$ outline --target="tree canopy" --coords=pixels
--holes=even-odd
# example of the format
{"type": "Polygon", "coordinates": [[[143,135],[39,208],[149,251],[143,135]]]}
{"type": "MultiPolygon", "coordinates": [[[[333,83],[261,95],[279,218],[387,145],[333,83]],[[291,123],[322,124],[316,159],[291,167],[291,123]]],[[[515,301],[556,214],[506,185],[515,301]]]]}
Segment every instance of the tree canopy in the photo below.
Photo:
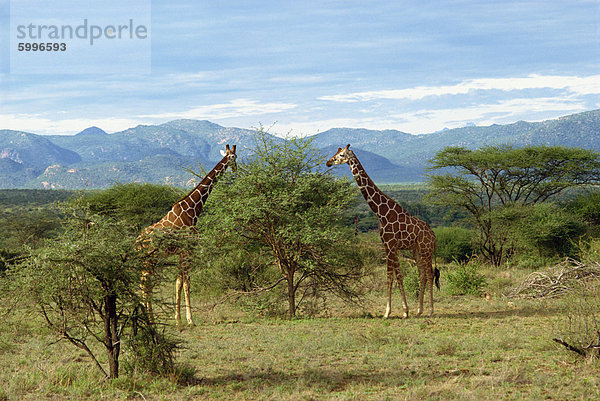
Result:
{"type": "MultiPolygon", "coordinates": [[[[26,294],[29,303],[39,311],[52,331],[61,339],[66,340],[87,352],[100,370],[108,377],[115,378],[119,376],[119,359],[124,332],[133,335],[133,325],[148,327],[148,320],[139,306],[141,302],[139,285],[146,254],[135,246],[136,236],[128,225],[109,217],[92,213],[80,197],[62,206],[63,217],[61,234],[46,243],[41,249],[31,250],[21,264],[13,266],[8,272],[16,294],[26,294]],[[106,358],[100,358],[96,351],[99,344],[106,352],[106,358]],[[108,370],[103,365],[104,360],[108,361],[108,370]]],[[[163,258],[159,262],[164,265],[168,262],[163,258]]]]}
{"type": "Polygon", "coordinates": [[[184,191],[177,188],[161,185],[151,184],[127,183],[125,184],[117,184],[103,191],[95,191],[85,194],[82,201],[88,206],[91,212],[114,218],[131,227],[135,232],[159,220],[166,214],[173,204],[185,195],[184,191]]]}
{"type": "MultiPolygon", "coordinates": [[[[356,191],[349,181],[337,179],[324,169],[324,160],[312,146],[310,140],[294,138],[284,142],[275,141],[258,131],[255,145],[247,162],[238,164],[237,172],[231,175],[230,182],[219,186],[210,198],[199,226],[206,248],[216,248],[223,254],[238,253],[242,262],[236,267],[245,266],[248,270],[244,275],[239,270],[236,274],[246,277],[245,288],[273,287],[282,281],[287,282],[288,314],[293,317],[297,308],[296,293],[300,288],[323,287],[341,294],[349,294],[349,282],[360,273],[357,262],[350,262],[343,257],[350,248],[351,231],[340,224],[347,206],[355,200],[356,191]],[[257,266],[265,268],[274,267],[280,272],[279,279],[268,282],[255,280],[260,275],[257,266]],[[249,266],[247,261],[255,261],[249,266]]],[[[262,272],[261,279],[274,278],[262,272]]]]}
{"type": "Polygon", "coordinates": [[[503,207],[525,207],[546,201],[568,188],[600,182],[600,157],[596,151],[558,146],[530,146],[519,148],[509,145],[495,145],[473,150],[462,147],[447,147],[430,160],[429,179],[432,189],[429,197],[439,204],[458,206],[468,211],[481,236],[480,245],[483,253],[493,264],[500,265],[508,233],[496,224],[492,213],[503,207]]]}

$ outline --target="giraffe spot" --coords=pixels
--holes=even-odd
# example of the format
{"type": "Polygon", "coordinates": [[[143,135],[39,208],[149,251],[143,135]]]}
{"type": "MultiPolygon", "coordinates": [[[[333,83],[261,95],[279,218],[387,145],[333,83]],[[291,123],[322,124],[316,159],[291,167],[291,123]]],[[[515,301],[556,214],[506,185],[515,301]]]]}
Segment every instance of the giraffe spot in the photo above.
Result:
{"type": "Polygon", "coordinates": [[[387,214],[389,210],[389,207],[385,202],[379,205],[379,210],[381,215],[387,215],[387,214]]]}
{"type": "Polygon", "coordinates": [[[388,226],[385,230],[384,232],[385,234],[390,236],[393,237],[395,236],[395,232],[393,231],[391,226],[388,226]]]}
{"type": "Polygon", "coordinates": [[[383,232],[383,234],[381,236],[382,241],[384,242],[388,242],[392,241],[394,237],[392,233],[388,232],[383,232]]]}
{"type": "Polygon", "coordinates": [[[376,193],[375,189],[373,187],[369,186],[367,186],[366,189],[366,191],[369,197],[373,198],[376,193]]]}
{"type": "Polygon", "coordinates": [[[381,204],[381,195],[378,193],[374,193],[372,196],[373,202],[374,202],[379,205],[381,204]]]}
{"type": "Polygon", "coordinates": [[[386,217],[387,217],[389,221],[394,222],[398,220],[398,214],[394,209],[390,209],[387,214],[386,217]]]}

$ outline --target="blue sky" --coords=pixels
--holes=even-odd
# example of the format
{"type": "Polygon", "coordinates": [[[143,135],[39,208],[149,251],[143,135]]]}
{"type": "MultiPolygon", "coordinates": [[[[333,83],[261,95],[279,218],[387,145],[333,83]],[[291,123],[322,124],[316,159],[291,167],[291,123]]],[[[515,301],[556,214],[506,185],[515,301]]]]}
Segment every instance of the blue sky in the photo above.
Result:
{"type": "MultiPolygon", "coordinates": [[[[339,1],[151,1],[151,68],[107,73],[24,74],[9,69],[9,0],[0,1],[0,129],[14,129],[43,134],[73,134],[95,124],[111,133],[140,124],[156,124],[179,118],[207,119],[222,125],[248,128],[273,125],[271,132],[282,134],[310,135],[335,127],[360,127],[376,129],[395,129],[417,134],[474,124],[478,125],[503,124],[520,120],[535,121],[600,108],[600,1],[339,1]]],[[[98,48],[102,60],[119,60],[116,53],[98,48]]]]}

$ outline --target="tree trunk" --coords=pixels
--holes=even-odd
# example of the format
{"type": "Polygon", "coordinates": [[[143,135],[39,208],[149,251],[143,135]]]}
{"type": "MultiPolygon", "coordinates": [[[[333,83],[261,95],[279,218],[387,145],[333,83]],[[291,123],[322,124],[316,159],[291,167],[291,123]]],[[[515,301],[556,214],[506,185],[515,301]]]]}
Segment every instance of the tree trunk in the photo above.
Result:
{"type": "Polygon", "coordinates": [[[289,302],[288,315],[289,319],[291,319],[295,318],[296,309],[295,300],[295,288],[293,278],[293,274],[289,276],[291,277],[287,277],[288,291],[288,304],[289,302]]]}
{"type": "Polygon", "coordinates": [[[118,331],[118,319],[116,307],[117,296],[112,292],[105,296],[105,317],[104,321],[105,341],[105,345],[107,350],[109,365],[109,378],[113,379],[118,377],[119,363],[118,361],[120,352],[120,341],[118,331]]]}

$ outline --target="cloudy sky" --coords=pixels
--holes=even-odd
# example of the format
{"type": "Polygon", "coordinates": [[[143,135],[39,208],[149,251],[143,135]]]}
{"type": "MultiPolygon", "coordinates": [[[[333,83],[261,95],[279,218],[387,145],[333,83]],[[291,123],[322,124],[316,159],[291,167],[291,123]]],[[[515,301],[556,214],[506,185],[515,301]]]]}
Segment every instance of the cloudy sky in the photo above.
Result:
{"type": "MultiPolygon", "coordinates": [[[[501,1],[436,1],[322,0],[156,1],[140,2],[140,10],[128,10],[126,16],[143,18],[151,8],[149,68],[110,68],[105,72],[82,68],[60,73],[25,73],[10,63],[14,32],[8,29],[11,15],[10,0],[0,0],[0,125],[0,129],[13,129],[44,134],[73,134],[95,124],[111,133],[140,124],[156,124],[179,118],[206,119],[222,125],[249,128],[263,125],[280,134],[310,135],[335,127],[361,127],[375,129],[395,129],[417,134],[470,125],[506,124],[520,120],[535,121],[600,108],[600,2],[579,0],[501,1]]],[[[96,56],[118,67],[120,53],[95,46],[96,56]]],[[[65,11],[54,20],[68,19],[65,11]]]]}

